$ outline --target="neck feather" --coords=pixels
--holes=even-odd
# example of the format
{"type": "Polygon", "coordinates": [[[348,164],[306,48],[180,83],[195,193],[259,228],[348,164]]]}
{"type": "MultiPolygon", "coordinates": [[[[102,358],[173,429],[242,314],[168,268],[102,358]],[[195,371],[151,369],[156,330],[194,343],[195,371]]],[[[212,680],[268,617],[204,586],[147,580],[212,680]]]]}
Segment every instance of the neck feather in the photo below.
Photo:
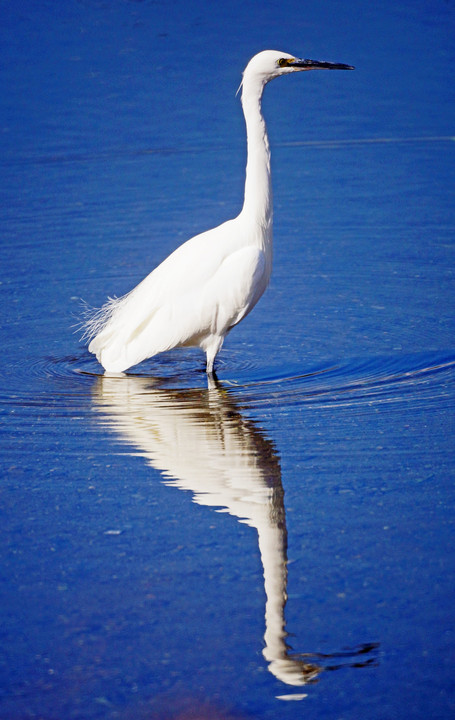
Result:
{"type": "Polygon", "coordinates": [[[247,134],[247,160],[244,203],[242,213],[250,218],[271,236],[272,216],[272,196],[270,158],[270,151],[266,128],[261,109],[261,101],[264,84],[255,77],[251,78],[245,76],[243,81],[242,102],[247,134]]]}

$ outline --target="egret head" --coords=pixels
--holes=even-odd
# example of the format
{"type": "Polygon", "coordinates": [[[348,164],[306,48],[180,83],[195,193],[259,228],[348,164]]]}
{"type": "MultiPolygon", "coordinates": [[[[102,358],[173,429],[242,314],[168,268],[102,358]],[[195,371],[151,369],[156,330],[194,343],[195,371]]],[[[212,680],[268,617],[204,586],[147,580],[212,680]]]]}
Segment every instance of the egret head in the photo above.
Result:
{"type": "Polygon", "coordinates": [[[300,71],[305,71],[315,69],[337,69],[350,70],[354,69],[352,66],[344,64],[298,58],[290,54],[272,50],[267,50],[259,53],[252,58],[245,69],[243,76],[244,82],[247,77],[256,77],[265,84],[274,78],[282,75],[300,71]]]}

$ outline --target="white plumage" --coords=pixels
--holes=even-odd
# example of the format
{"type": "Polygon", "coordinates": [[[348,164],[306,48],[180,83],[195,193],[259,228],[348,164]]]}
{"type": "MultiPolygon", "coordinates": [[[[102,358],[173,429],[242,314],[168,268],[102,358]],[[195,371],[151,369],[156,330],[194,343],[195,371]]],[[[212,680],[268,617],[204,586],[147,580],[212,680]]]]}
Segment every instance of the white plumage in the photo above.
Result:
{"type": "Polygon", "coordinates": [[[268,286],[272,265],[272,201],[269,148],[265,124],[261,112],[261,96],[266,83],[278,75],[315,68],[352,69],[345,65],[297,59],[288,54],[275,51],[263,51],[251,59],[244,72],[242,83],[242,103],[246,124],[248,149],[244,201],[243,208],[237,217],[192,238],[179,247],[126,296],[109,300],[103,307],[93,313],[84,324],[85,336],[90,338],[89,351],[95,354],[102,366],[109,372],[121,372],[158,353],[177,347],[199,346],[206,352],[207,372],[212,373],[215,358],[227,333],[250,312],[268,286]]]}

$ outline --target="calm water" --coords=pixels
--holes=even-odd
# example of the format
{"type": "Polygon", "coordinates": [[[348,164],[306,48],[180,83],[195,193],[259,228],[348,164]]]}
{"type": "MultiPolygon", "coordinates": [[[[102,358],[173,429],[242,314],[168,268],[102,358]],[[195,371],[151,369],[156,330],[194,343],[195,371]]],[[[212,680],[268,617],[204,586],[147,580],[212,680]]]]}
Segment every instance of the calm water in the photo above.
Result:
{"type": "Polygon", "coordinates": [[[73,0],[62,2],[0,2],[3,57],[0,109],[2,362],[0,371],[1,467],[2,471],[0,713],[1,720],[122,719],[192,720],[391,718],[448,718],[454,713],[454,455],[455,357],[453,300],[455,135],[452,75],[455,4],[450,0],[371,3],[326,1],[317,8],[291,2],[209,4],[73,0]],[[264,106],[272,143],[275,197],[275,264],[271,286],[251,316],[231,333],[218,360],[219,384],[208,387],[200,352],[165,353],[119,378],[105,378],[74,332],[83,299],[95,306],[128,290],[181,241],[236,214],[241,203],[245,147],[243,121],[235,91],[249,56],[268,47],[356,65],[354,73],[314,73],[278,80],[267,89],[264,106]]]}

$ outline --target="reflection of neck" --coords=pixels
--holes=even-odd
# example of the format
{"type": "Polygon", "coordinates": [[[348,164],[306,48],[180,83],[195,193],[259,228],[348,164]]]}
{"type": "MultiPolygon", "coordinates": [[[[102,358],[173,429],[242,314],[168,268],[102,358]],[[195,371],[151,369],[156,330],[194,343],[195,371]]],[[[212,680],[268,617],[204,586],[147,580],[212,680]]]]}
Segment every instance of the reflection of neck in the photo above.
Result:
{"type": "Polygon", "coordinates": [[[269,525],[258,525],[258,540],[264,576],[264,584],[266,596],[265,622],[266,628],[264,637],[265,645],[263,653],[266,660],[270,662],[285,656],[287,650],[285,640],[286,636],[284,610],[287,598],[286,588],[287,582],[286,552],[287,548],[286,528],[282,526],[269,521],[269,525]]]}

